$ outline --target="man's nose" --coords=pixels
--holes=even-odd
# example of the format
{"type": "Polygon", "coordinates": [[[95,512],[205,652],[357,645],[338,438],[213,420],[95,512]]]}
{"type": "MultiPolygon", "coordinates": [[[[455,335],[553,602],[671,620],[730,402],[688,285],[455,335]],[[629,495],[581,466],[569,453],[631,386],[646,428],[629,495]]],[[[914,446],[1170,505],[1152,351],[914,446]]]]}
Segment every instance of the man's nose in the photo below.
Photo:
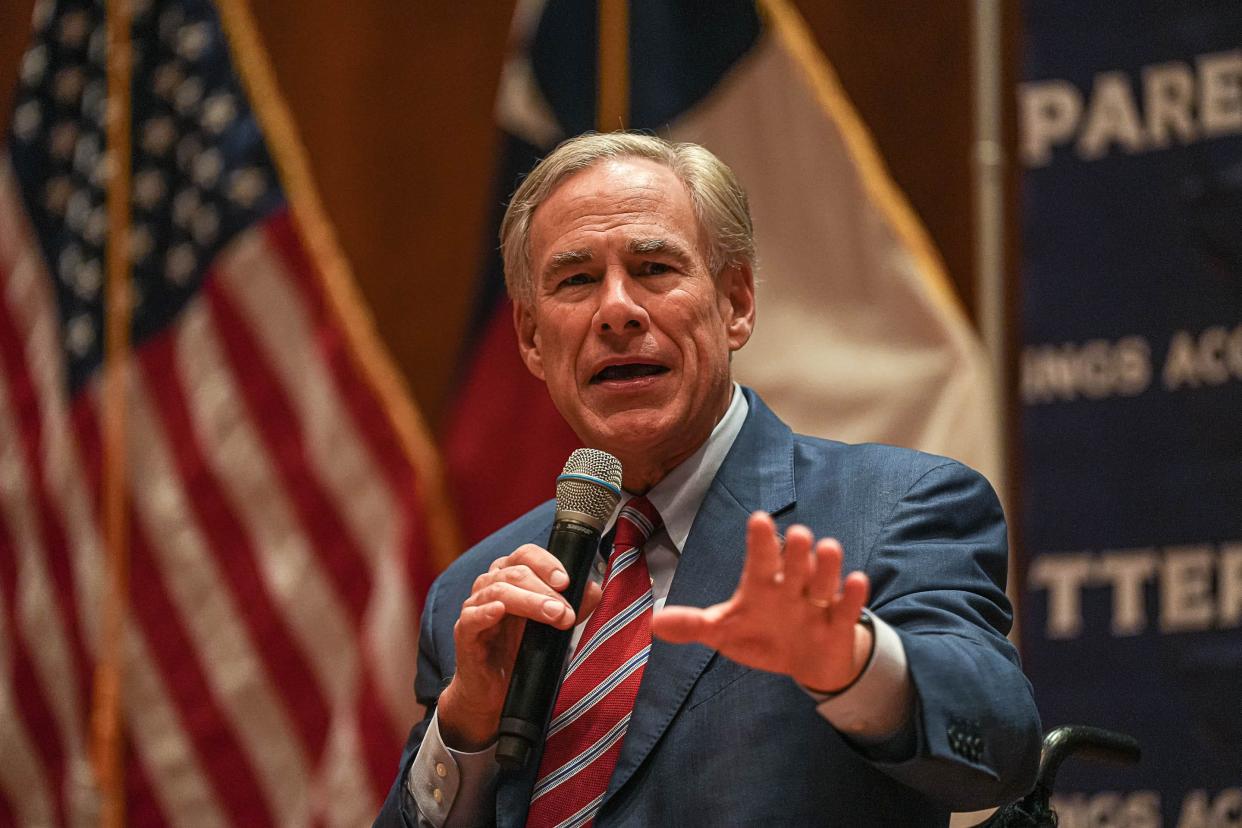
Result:
{"type": "Polygon", "coordinates": [[[603,280],[600,303],[596,316],[596,330],[601,333],[636,332],[646,330],[649,320],[646,310],[639,297],[632,279],[628,273],[610,271],[603,280]]]}

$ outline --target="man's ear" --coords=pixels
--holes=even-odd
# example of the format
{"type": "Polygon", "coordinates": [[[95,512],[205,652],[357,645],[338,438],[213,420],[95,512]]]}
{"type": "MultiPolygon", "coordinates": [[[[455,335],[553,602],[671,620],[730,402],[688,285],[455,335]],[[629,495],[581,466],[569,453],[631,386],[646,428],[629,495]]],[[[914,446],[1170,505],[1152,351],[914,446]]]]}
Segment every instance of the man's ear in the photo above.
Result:
{"type": "Polygon", "coordinates": [[[540,348],[540,338],[533,312],[526,303],[516,300],[513,304],[513,320],[518,342],[519,352],[522,359],[531,373],[540,380],[545,379],[540,348]]]}
{"type": "Polygon", "coordinates": [[[755,320],[755,290],[753,270],[748,263],[738,262],[727,266],[720,274],[719,291],[722,312],[724,316],[730,351],[737,351],[747,343],[753,331],[755,320]]]}

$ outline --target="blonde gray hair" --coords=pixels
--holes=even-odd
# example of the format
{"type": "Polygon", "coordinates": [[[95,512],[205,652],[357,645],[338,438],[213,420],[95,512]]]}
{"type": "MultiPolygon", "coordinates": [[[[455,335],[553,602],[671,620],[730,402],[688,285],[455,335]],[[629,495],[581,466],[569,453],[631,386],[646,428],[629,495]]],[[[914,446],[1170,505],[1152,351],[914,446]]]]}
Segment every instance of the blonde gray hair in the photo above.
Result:
{"type": "Polygon", "coordinates": [[[652,160],[669,168],[686,187],[698,220],[708,239],[707,261],[714,277],[729,265],[744,264],[754,269],[756,262],[753,228],[746,195],[731,169],[704,147],[691,143],[675,143],[652,135],[618,132],[604,134],[588,133],[564,141],[534,167],[517,189],[507,207],[500,227],[500,241],[507,290],[513,301],[530,302],[534,296],[534,284],[530,259],[529,240],[533,213],[561,182],[605,159],[640,158],[652,160]]]}

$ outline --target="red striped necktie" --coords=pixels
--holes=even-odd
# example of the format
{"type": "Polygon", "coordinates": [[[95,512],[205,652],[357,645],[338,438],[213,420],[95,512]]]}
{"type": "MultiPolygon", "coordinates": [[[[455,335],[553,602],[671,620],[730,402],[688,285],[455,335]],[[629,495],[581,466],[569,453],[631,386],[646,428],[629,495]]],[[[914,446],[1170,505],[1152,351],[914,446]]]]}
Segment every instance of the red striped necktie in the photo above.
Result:
{"type": "Polygon", "coordinates": [[[552,716],[527,821],[532,828],[568,827],[590,825],[599,807],[618,758],[651,646],[652,588],[642,546],[662,522],[657,511],[644,496],[629,500],[618,517],[614,544],[604,582],[601,602],[591,615],[562,682],[552,716]]]}

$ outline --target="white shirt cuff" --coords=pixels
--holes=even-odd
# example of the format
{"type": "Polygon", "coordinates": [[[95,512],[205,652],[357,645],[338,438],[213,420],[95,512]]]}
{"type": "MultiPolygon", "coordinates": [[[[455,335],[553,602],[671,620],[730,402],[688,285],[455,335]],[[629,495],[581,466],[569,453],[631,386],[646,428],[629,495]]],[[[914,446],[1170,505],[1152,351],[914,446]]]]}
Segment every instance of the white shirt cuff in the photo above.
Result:
{"type": "Polygon", "coordinates": [[[419,823],[434,828],[474,825],[491,821],[494,804],[494,789],[498,767],[495,757],[495,743],[481,751],[475,752],[458,751],[445,745],[439,732],[437,712],[433,717],[407,775],[406,785],[419,814],[419,823]]]}
{"type": "Polygon", "coordinates": [[[837,729],[856,743],[864,747],[883,743],[901,731],[911,714],[913,702],[913,689],[903,645],[895,629],[868,612],[872,625],[874,642],[872,657],[861,675],[844,692],[828,695],[806,690],[818,702],[817,711],[837,729]]]}

